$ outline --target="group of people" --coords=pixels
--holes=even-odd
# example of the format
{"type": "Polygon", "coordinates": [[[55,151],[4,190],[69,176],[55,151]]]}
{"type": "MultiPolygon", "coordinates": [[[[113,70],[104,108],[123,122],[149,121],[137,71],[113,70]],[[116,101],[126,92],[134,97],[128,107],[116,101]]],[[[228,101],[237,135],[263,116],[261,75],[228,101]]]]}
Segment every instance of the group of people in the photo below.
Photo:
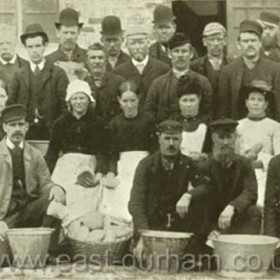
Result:
{"type": "MultiPolygon", "coordinates": [[[[215,22],[208,23],[201,34],[208,54],[196,58],[195,51],[187,34],[176,32],[176,20],[171,9],[163,4],[154,9],[154,31],[158,40],[151,45],[149,32],[140,26],[129,27],[123,32],[119,17],[107,15],[102,21],[100,42],[93,43],[86,51],[76,43],[83,24],[79,20],[79,13],[70,7],[61,11],[59,21],[55,23],[60,41],[57,51],[44,56],[49,40],[48,35],[38,23],[28,25],[20,39],[28,55],[28,62],[15,53],[15,40],[8,28],[2,30],[0,41],[0,108],[1,114],[0,179],[0,234],[4,239],[6,228],[15,227],[51,226],[56,229],[50,251],[56,248],[61,223],[54,207],[68,203],[67,198],[71,192],[71,203],[75,202],[74,184],[86,189],[98,188],[98,211],[118,222],[134,225],[135,252],[141,252],[143,245],[139,231],[147,229],[191,232],[195,234],[189,250],[197,253],[209,251],[205,241],[224,233],[266,234],[280,237],[278,224],[280,209],[280,181],[278,169],[280,162],[280,88],[280,50],[277,44],[280,18],[272,13],[262,12],[258,21],[246,20],[241,22],[237,42],[240,52],[240,58],[229,58],[226,51],[226,29],[222,24],[215,22]],[[49,140],[48,151],[43,155],[29,144],[27,140],[49,140]],[[124,39],[129,55],[121,50],[124,39]]],[[[84,204],[77,195],[76,203],[84,204]]]]}

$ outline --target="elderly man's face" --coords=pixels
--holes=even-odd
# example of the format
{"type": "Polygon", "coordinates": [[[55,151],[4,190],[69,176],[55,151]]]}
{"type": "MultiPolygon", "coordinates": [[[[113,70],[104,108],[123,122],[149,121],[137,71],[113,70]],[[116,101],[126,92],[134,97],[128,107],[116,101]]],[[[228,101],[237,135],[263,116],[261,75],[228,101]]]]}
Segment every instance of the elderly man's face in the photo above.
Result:
{"type": "Polygon", "coordinates": [[[159,137],[160,151],[163,156],[175,156],[179,153],[182,140],[182,134],[180,133],[174,133],[176,134],[170,133],[166,133],[164,132],[159,135],[159,137]]]}
{"type": "Polygon", "coordinates": [[[207,50],[208,55],[212,56],[213,57],[219,57],[223,54],[224,48],[226,45],[226,39],[225,35],[221,32],[219,33],[207,36],[206,35],[203,39],[203,43],[207,50]]]}
{"type": "Polygon", "coordinates": [[[252,32],[243,32],[245,33],[241,33],[239,38],[238,45],[238,46],[240,49],[243,57],[248,58],[246,59],[251,59],[255,58],[259,55],[261,46],[261,41],[258,35],[252,32]]]}
{"type": "Polygon", "coordinates": [[[93,74],[94,73],[101,73],[105,71],[106,67],[106,59],[105,54],[103,50],[88,50],[87,53],[87,57],[88,63],[93,74]]]}
{"type": "Polygon", "coordinates": [[[73,26],[69,26],[61,25],[57,33],[60,40],[60,43],[63,49],[67,51],[72,51],[74,50],[77,43],[78,38],[80,31],[79,27],[77,25],[73,26]]]}
{"type": "Polygon", "coordinates": [[[155,24],[154,27],[155,32],[157,36],[157,41],[161,43],[165,43],[174,35],[176,28],[175,24],[172,22],[167,22],[165,23],[159,24],[155,24]]]}
{"type": "Polygon", "coordinates": [[[261,21],[261,24],[263,28],[262,39],[262,44],[265,49],[268,49],[272,47],[277,43],[279,34],[279,26],[275,24],[272,24],[261,21]]]}
{"type": "Polygon", "coordinates": [[[102,41],[104,47],[104,51],[106,54],[107,55],[111,57],[115,57],[119,55],[120,53],[123,40],[122,34],[118,34],[120,35],[102,35],[101,39],[101,43],[102,41]]]}
{"type": "Polygon", "coordinates": [[[189,69],[191,56],[192,56],[192,49],[190,44],[188,43],[185,44],[177,47],[176,47],[171,50],[170,49],[170,54],[172,63],[172,67],[176,69],[176,70],[183,71],[189,69]]]}
{"type": "Polygon", "coordinates": [[[16,39],[12,34],[7,34],[7,33],[5,34],[1,34],[0,39],[0,57],[5,61],[10,61],[14,56],[15,55],[16,39]]]}
{"type": "Polygon", "coordinates": [[[6,90],[4,88],[0,87],[0,113],[2,112],[6,105],[7,98],[8,98],[6,90]]]}
{"type": "Polygon", "coordinates": [[[29,127],[28,124],[24,118],[17,120],[8,122],[3,124],[3,128],[9,140],[13,143],[18,144],[23,141],[27,132],[29,127]]]}
{"type": "Polygon", "coordinates": [[[127,37],[127,47],[131,57],[137,61],[141,62],[142,61],[145,59],[148,54],[149,50],[149,40],[147,35],[143,34],[136,34],[127,37]]]}

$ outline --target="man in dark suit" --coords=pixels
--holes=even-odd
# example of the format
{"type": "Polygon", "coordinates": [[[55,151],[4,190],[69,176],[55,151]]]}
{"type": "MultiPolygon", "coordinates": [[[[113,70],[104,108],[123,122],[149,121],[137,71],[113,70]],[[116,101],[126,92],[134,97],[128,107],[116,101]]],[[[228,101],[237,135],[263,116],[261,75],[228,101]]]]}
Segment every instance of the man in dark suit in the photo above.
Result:
{"type": "Polygon", "coordinates": [[[169,66],[166,64],[149,56],[148,52],[149,50],[149,45],[148,32],[144,29],[137,27],[127,29],[126,37],[127,41],[127,46],[131,59],[117,67],[114,71],[116,73],[128,80],[134,80],[137,84],[139,88],[140,98],[139,105],[141,110],[142,106],[143,107],[146,97],[148,91],[154,79],[169,71],[169,66]]]}
{"type": "Polygon", "coordinates": [[[65,101],[66,89],[68,83],[68,79],[63,69],[50,63],[44,59],[44,54],[48,41],[48,37],[47,35],[39,24],[31,24],[26,27],[25,33],[21,35],[21,41],[25,48],[29,57],[30,63],[16,71],[11,83],[10,93],[8,99],[7,104],[21,103],[27,108],[27,121],[31,124],[27,135],[27,139],[40,140],[48,140],[51,127],[56,118],[58,118],[67,108],[65,101]]]}
{"type": "Polygon", "coordinates": [[[175,112],[179,112],[179,104],[177,92],[177,84],[180,77],[184,76],[188,77],[194,76],[199,82],[202,89],[202,97],[200,109],[200,117],[203,122],[207,122],[211,119],[212,109],[212,88],[207,78],[191,70],[190,69],[190,62],[192,51],[190,40],[184,33],[176,33],[169,41],[169,46],[172,63],[172,69],[168,72],[154,80],[149,90],[146,100],[144,109],[155,117],[156,121],[159,122],[168,119],[171,114],[175,112]]]}
{"type": "Polygon", "coordinates": [[[241,88],[248,85],[253,80],[257,79],[264,80],[272,86],[272,90],[275,92],[276,108],[276,112],[270,112],[269,116],[274,118],[279,121],[280,119],[280,66],[279,64],[266,59],[260,56],[261,42],[262,28],[260,24],[254,21],[248,20],[241,22],[238,40],[238,45],[241,52],[241,56],[225,67],[222,70],[219,81],[220,108],[220,116],[229,116],[234,119],[241,119],[247,115],[247,109],[245,106],[245,92],[241,91],[241,88]]]}
{"type": "Polygon", "coordinates": [[[223,67],[231,62],[231,60],[227,58],[225,53],[226,39],[226,30],[223,25],[217,22],[211,22],[204,27],[203,34],[203,44],[207,50],[207,54],[191,62],[190,68],[194,71],[206,77],[209,81],[212,87],[213,91],[213,100],[212,104],[213,106],[212,110],[214,115],[213,114],[213,118],[218,117],[217,113],[219,109],[219,87],[218,89],[220,73],[223,67]]]}
{"type": "Polygon", "coordinates": [[[123,37],[123,32],[120,19],[116,16],[107,16],[103,18],[101,25],[101,41],[104,47],[104,51],[106,55],[107,63],[106,68],[107,66],[107,72],[112,72],[117,66],[131,59],[125,52],[124,53],[121,49],[124,38],[123,37]]]}

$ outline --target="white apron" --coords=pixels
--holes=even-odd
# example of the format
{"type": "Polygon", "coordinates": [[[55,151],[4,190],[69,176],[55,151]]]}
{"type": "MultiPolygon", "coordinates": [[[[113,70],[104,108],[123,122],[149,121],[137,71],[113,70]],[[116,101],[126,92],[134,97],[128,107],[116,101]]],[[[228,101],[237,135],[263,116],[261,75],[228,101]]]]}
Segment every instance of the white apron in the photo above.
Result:
{"type": "Polygon", "coordinates": [[[190,156],[192,152],[196,152],[201,153],[207,130],[207,126],[204,124],[199,124],[197,130],[191,132],[183,131],[182,134],[181,153],[185,155],[190,156]]]}
{"type": "Polygon", "coordinates": [[[81,171],[81,170],[85,168],[94,172],[96,165],[96,157],[92,155],[83,154],[75,153],[67,153],[62,156],[58,159],[54,170],[52,174],[52,178],[53,182],[60,185],[67,191],[68,187],[68,186],[72,186],[76,181],[77,177],[81,171]]]}
{"type": "Polygon", "coordinates": [[[128,204],[130,197],[130,192],[132,187],[135,171],[139,163],[142,159],[148,155],[148,152],[142,151],[132,151],[128,152],[124,152],[120,154],[120,159],[118,162],[118,175],[116,179],[120,182],[115,189],[104,188],[103,197],[104,208],[103,212],[109,215],[114,218],[122,220],[127,222],[131,222],[132,218],[128,210],[128,204]]]}
{"type": "Polygon", "coordinates": [[[267,171],[261,168],[257,168],[256,170],[255,168],[255,173],[258,185],[258,196],[257,205],[261,207],[262,208],[264,207],[265,191],[266,183],[267,171]]]}

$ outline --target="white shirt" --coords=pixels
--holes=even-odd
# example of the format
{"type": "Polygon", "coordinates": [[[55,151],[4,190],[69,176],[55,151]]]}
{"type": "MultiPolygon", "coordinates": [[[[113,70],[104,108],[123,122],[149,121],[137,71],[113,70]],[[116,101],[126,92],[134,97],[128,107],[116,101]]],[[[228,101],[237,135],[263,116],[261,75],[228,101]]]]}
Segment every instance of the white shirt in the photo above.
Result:
{"type": "Polygon", "coordinates": [[[9,64],[7,63],[11,64],[15,64],[17,57],[15,54],[12,59],[9,61],[7,61],[3,60],[0,56],[0,62],[4,65],[9,64]]]}
{"type": "Polygon", "coordinates": [[[142,73],[144,69],[147,65],[148,64],[149,56],[147,55],[144,60],[140,61],[142,62],[136,61],[136,60],[132,58],[132,62],[134,66],[138,69],[140,73],[142,73]]]}
{"type": "Polygon", "coordinates": [[[183,71],[179,71],[173,68],[172,70],[175,75],[178,79],[183,76],[187,74],[188,74],[189,70],[189,69],[183,71]]]}
{"type": "Polygon", "coordinates": [[[41,71],[42,71],[45,65],[46,61],[47,60],[43,59],[42,62],[41,62],[38,64],[34,64],[34,63],[30,61],[30,67],[33,73],[34,72],[35,72],[36,67],[38,66],[41,71]]]}
{"type": "MultiPolygon", "coordinates": [[[[11,149],[12,151],[15,147],[14,143],[12,143],[10,139],[7,137],[6,139],[6,143],[7,147],[11,149]]],[[[23,140],[19,145],[19,146],[22,150],[24,147],[24,145],[23,140]]]]}

